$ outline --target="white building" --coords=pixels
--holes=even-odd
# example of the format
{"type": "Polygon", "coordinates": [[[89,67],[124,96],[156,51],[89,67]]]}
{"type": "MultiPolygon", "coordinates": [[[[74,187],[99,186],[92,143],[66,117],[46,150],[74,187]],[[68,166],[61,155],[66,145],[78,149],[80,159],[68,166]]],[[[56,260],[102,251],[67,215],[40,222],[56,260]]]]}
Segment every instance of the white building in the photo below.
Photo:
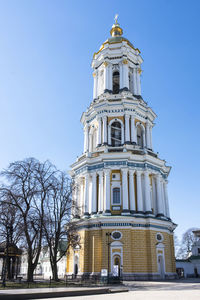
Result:
{"type": "MultiPolygon", "coordinates": [[[[37,266],[34,272],[34,274],[35,278],[39,278],[48,279],[52,278],[52,273],[50,261],[50,256],[48,247],[43,247],[41,251],[37,266]]],[[[61,279],[65,277],[66,273],[66,255],[65,255],[58,261],[57,265],[58,271],[58,277],[61,279]]],[[[21,261],[20,274],[24,278],[26,278],[27,274],[28,264],[28,259],[27,254],[28,253],[24,252],[21,257],[21,261]]]]}
{"type": "Polygon", "coordinates": [[[191,277],[200,277],[200,230],[196,231],[194,231],[195,236],[199,238],[194,244],[192,247],[191,253],[189,257],[186,259],[177,259],[176,262],[176,268],[177,272],[180,277],[186,277],[184,278],[191,277]]]}

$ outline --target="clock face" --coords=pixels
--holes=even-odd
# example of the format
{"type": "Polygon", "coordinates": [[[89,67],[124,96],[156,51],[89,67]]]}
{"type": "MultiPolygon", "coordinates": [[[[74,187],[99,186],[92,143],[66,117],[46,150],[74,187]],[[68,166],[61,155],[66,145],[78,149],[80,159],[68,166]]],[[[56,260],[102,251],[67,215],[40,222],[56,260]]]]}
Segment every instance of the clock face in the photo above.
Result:
{"type": "Polygon", "coordinates": [[[121,233],[117,231],[115,232],[113,232],[112,237],[114,239],[119,240],[121,237],[121,233]]]}

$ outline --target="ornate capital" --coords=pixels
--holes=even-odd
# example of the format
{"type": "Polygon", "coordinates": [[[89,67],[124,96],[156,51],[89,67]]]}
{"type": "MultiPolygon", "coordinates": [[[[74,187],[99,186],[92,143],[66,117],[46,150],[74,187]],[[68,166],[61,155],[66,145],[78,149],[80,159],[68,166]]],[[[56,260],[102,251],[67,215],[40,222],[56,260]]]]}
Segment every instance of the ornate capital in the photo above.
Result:
{"type": "Polygon", "coordinates": [[[103,64],[105,68],[106,67],[108,66],[108,62],[105,61],[103,64]]]}
{"type": "Polygon", "coordinates": [[[94,71],[93,76],[94,77],[96,77],[96,73],[94,71]]]}
{"type": "Polygon", "coordinates": [[[140,68],[136,70],[138,71],[137,72],[141,75],[142,71],[143,72],[141,68],[140,68]]]}
{"type": "Polygon", "coordinates": [[[111,169],[110,171],[110,169],[106,169],[104,170],[105,176],[110,176],[111,169]]]}
{"type": "Polygon", "coordinates": [[[129,170],[129,176],[133,176],[135,172],[135,170],[129,170]]]}
{"type": "Polygon", "coordinates": [[[98,171],[97,173],[101,178],[103,175],[103,171],[98,171]]]}
{"type": "Polygon", "coordinates": [[[143,171],[137,170],[136,174],[137,174],[138,177],[141,176],[142,172],[143,171]]]}
{"type": "Polygon", "coordinates": [[[121,171],[122,171],[122,175],[126,175],[128,171],[128,168],[122,168],[121,171]]]}
{"type": "Polygon", "coordinates": [[[128,64],[128,60],[126,59],[125,59],[121,62],[124,64],[128,64]]]}

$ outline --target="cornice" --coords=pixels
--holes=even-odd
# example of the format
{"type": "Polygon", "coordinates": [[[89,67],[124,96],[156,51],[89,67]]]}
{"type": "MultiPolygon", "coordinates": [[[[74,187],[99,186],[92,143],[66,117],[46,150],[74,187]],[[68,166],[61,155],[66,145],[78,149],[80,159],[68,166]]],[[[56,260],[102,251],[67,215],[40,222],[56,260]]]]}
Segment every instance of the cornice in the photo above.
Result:
{"type": "Polygon", "coordinates": [[[85,157],[81,160],[78,161],[71,165],[74,174],[78,175],[85,172],[92,172],[95,170],[100,170],[108,168],[108,167],[117,169],[122,167],[126,167],[136,169],[140,169],[143,171],[149,169],[151,173],[156,173],[154,174],[160,173],[165,179],[168,177],[171,167],[165,165],[165,161],[158,158],[152,157],[149,154],[139,155],[132,154],[130,150],[129,152],[125,152],[113,153],[112,152],[106,153],[102,153],[97,157],[91,158],[93,157],[85,157]]]}

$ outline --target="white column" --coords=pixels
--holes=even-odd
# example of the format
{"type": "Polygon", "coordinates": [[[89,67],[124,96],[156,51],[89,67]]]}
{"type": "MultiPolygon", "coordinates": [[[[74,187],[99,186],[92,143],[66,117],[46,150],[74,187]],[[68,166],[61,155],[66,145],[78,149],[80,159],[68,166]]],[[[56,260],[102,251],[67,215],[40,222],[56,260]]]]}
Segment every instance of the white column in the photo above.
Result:
{"type": "Polygon", "coordinates": [[[129,88],[129,84],[128,71],[128,61],[125,59],[123,62],[123,88],[129,88]]]}
{"type": "Polygon", "coordinates": [[[99,73],[100,72],[96,71],[96,94],[98,98],[99,92],[99,84],[100,86],[99,81],[99,76],[100,78],[99,73]]]}
{"type": "Polygon", "coordinates": [[[108,170],[103,171],[105,172],[105,194],[104,201],[105,201],[104,205],[104,209],[105,213],[110,213],[110,170],[106,169],[108,170]]]}
{"type": "Polygon", "coordinates": [[[161,184],[161,176],[162,175],[158,174],[156,176],[156,182],[157,198],[157,208],[158,216],[163,216],[164,214],[163,201],[162,197],[161,184]]]}
{"type": "Polygon", "coordinates": [[[87,123],[86,122],[84,129],[84,152],[87,152],[88,151],[89,141],[89,135],[88,131],[89,127],[87,123]]]}
{"type": "Polygon", "coordinates": [[[133,170],[129,170],[129,196],[130,206],[130,210],[132,213],[136,211],[135,200],[135,196],[134,181],[134,175],[135,171],[133,170]]]}
{"type": "Polygon", "coordinates": [[[107,144],[107,116],[104,116],[103,119],[103,144],[107,144]]]}
{"type": "Polygon", "coordinates": [[[101,122],[101,117],[98,117],[97,121],[98,119],[98,139],[97,143],[99,147],[102,143],[102,137],[101,139],[102,135],[101,133],[101,129],[102,125],[101,127],[102,120],[101,122]]]}
{"type": "Polygon", "coordinates": [[[99,177],[99,181],[98,196],[98,212],[102,213],[103,209],[103,190],[104,192],[103,185],[103,171],[99,171],[98,173],[99,177]]]}
{"type": "Polygon", "coordinates": [[[95,71],[93,74],[94,81],[93,92],[93,99],[96,99],[97,97],[97,77],[95,71]]]}
{"type": "Polygon", "coordinates": [[[139,72],[140,72],[138,68],[137,71],[137,94],[140,95],[141,95],[141,89],[140,76],[139,72]]]}
{"type": "Polygon", "coordinates": [[[126,142],[130,143],[130,124],[129,123],[130,115],[125,115],[125,144],[126,142]]]}
{"type": "Polygon", "coordinates": [[[147,171],[144,172],[144,176],[145,192],[145,212],[148,213],[152,213],[151,201],[150,190],[150,183],[149,172],[147,171]]]}
{"type": "Polygon", "coordinates": [[[86,174],[85,177],[85,183],[84,198],[84,215],[88,215],[89,213],[89,174],[86,174]]]}
{"type": "Polygon", "coordinates": [[[150,133],[150,149],[152,150],[153,149],[152,144],[152,128],[151,126],[149,131],[150,133]]]}
{"type": "Polygon", "coordinates": [[[90,128],[89,137],[89,152],[92,152],[92,147],[93,149],[92,145],[93,147],[92,142],[93,138],[92,140],[92,133],[90,128]]]}
{"type": "Polygon", "coordinates": [[[141,176],[141,171],[137,171],[137,206],[138,212],[142,212],[144,211],[143,202],[142,191],[141,176]]]}
{"type": "Polygon", "coordinates": [[[163,208],[163,214],[165,217],[166,213],[165,207],[164,196],[164,192],[163,183],[163,179],[161,176],[161,196],[163,208]]]}
{"type": "Polygon", "coordinates": [[[146,131],[145,129],[146,135],[146,146],[149,150],[151,148],[150,141],[150,125],[147,121],[146,126],[146,131]]]}
{"type": "Polygon", "coordinates": [[[128,212],[129,214],[129,210],[128,195],[128,181],[127,179],[128,169],[121,169],[122,173],[122,185],[123,201],[123,212],[127,214],[128,212]]]}
{"type": "Polygon", "coordinates": [[[124,88],[123,87],[123,66],[121,63],[119,67],[120,79],[120,89],[124,88]]]}
{"type": "Polygon", "coordinates": [[[146,131],[144,125],[143,128],[143,132],[142,136],[143,140],[143,148],[147,147],[146,146],[146,131]]]}
{"type": "Polygon", "coordinates": [[[83,178],[81,178],[80,181],[80,213],[83,214],[84,200],[84,187],[83,178]]]}
{"type": "Polygon", "coordinates": [[[111,145],[111,124],[109,124],[108,127],[108,145],[111,145]]]}
{"type": "Polygon", "coordinates": [[[108,63],[106,62],[104,62],[104,92],[107,88],[108,90],[108,63]]]}
{"type": "Polygon", "coordinates": [[[136,133],[135,120],[135,116],[131,115],[131,141],[132,143],[136,143],[136,133]]]}
{"type": "Polygon", "coordinates": [[[164,195],[166,210],[166,215],[169,219],[170,217],[169,207],[168,196],[167,185],[167,181],[164,181],[164,195]]]}
{"type": "Polygon", "coordinates": [[[91,210],[92,214],[96,214],[97,212],[97,200],[96,185],[96,172],[92,173],[92,208],[91,210]]]}
{"type": "Polygon", "coordinates": [[[133,71],[133,85],[134,89],[133,92],[134,95],[138,95],[137,86],[137,70],[136,67],[133,71]]]}
{"type": "Polygon", "coordinates": [[[108,67],[108,89],[111,90],[112,90],[112,65],[109,64],[108,67]]]}

